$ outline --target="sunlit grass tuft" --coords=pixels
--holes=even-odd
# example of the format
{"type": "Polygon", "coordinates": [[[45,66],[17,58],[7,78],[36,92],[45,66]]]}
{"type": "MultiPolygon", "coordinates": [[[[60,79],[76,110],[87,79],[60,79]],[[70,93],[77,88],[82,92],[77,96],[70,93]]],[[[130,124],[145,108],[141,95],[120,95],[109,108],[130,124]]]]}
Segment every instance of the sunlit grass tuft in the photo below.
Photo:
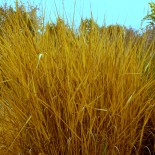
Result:
{"type": "Polygon", "coordinates": [[[136,37],[132,40],[126,42],[123,30],[113,29],[110,30],[106,29],[101,32],[94,28],[88,33],[83,30],[77,35],[60,20],[55,28],[50,30],[50,25],[47,24],[46,29],[44,33],[33,36],[28,28],[25,24],[23,19],[15,17],[6,23],[3,35],[0,39],[0,54],[1,52],[0,71],[0,101],[1,105],[0,118],[0,122],[1,126],[0,131],[0,148],[3,154],[30,154],[35,155],[48,154],[68,154],[72,155],[89,154],[95,155],[104,154],[142,154],[154,144],[154,139],[152,139],[152,144],[148,144],[147,140],[148,136],[154,137],[155,118],[154,111],[155,101],[154,90],[155,86],[153,62],[151,55],[153,52],[149,49],[145,48],[146,37],[136,37]]]}

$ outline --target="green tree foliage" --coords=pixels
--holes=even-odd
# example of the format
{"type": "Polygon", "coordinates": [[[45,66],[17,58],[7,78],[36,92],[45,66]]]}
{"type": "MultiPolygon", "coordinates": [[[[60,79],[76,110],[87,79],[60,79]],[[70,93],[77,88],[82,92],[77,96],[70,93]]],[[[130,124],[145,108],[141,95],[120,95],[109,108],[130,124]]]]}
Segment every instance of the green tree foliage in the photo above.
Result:
{"type": "Polygon", "coordinates": [[[155,34],[155,4],[154,2],[150,2],[149,5],[151,9],[151,12],[149,13],[143,18],[142,23],[142,25],[144,21],[148,21],[148,25],[147,25],[144,33],[143,34],[144,37],[145,35],[146,39],[146,48],[154,48],[153,45],[154,47],[154,42],[155,36],[154,38],[155,34]]]}
{"type": "Polygon", "coordinates": [[[149,5],[151,9],[151,13],[147,14],[143,19],[142,22],[146,21],[147,19],[149,22],[149,26],[154,26],[155,22],[155,3],[154,2],[150,2],[149,5]]]}

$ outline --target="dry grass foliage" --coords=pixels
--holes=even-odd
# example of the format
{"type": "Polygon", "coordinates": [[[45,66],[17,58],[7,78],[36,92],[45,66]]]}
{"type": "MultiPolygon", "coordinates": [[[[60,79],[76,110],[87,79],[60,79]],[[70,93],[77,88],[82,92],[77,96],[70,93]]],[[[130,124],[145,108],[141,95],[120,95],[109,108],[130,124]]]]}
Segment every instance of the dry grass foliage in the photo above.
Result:
{"type": "Polygon", "coordinates": [[[15,155],[19,154],[28,155],[67,155],[112,155],[119,154],[124,155],[137,154],[148,154],[155,150],[154,145],[155,140],[154,138],[155,116],[154,112],[155,100],[155,89],[153,53],[151,48],[145,49],[145,37],[134,38],[126,43],[123,30],[117,33],[117,29],[105,30],[99,33],[97,29],[92,29],[89,34],[83,30],[79,34],[75,34],[60,21],[56,28],[51,30],[48,24],[45,32],[41,34],[32,35],[30,30],[26,26],[24,20],[20,19],[20,14],[16,14],[6,22],[0,40],[0,103],[0,154],[9,155],[15,155]]]}

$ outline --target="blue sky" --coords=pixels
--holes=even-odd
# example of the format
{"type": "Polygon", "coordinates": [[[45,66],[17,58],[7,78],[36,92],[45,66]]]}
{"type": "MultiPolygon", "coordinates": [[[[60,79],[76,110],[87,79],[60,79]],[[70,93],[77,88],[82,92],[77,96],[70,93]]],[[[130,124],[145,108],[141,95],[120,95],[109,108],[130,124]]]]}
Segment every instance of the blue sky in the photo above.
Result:
{"type": "MultiPolygon", "coordinates": [[[[57,13],[58,12],[61,17],[63,17],[71,23],[72,20],[74,15],[75,25],[78,26],[80,22],[81,17],[85,18],[89,18],[91,15],[91,11],[92,13],[94,18],[100,26],[101,26],[105,21],[106,25],[115,24],[125,25],[125,26],[134,28],[135,29],[139,29],[141,25],[141,21],[150,9],[148,3],[151,2],[155,2],[155,0],[154,1],[148,0],[75,0],[29,0],[29,3],[38,5],[42,10],[42,8],[45,10],[46,14],[46,20],[48,20],[55,21],[57,13]]],[[[13,4],[15,0],[7,0],[8,5],[9,4],[13,4]]],[[[22,0],[22,2],[26,3],[26,0],[22,0]]],[[[143,28],[145,26],[146,22],[143,24],[143,28]]],[[[3,0],[1,0],[1,4],[3,0]]]]}

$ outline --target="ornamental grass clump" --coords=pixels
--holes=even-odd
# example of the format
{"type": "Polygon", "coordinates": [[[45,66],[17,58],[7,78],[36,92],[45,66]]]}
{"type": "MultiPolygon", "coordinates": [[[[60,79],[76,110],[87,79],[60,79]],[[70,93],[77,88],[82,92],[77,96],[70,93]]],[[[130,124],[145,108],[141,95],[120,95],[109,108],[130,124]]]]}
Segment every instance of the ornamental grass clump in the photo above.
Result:
{"type": "Polygon", "coordinates": [[[106,27],[101,30],[92,21],[88,30],[84,25],[80,28],[79,33],[75,33],[62,19],[58,18],[56,24],[46,24],[42,32],[35,31],[31,31],[21,13],[17,11],[6,21],[0,37],[0,53],[1,57],[0,66],[0,146],[0,154],[10,155],[17,154],[45,155],[60,154],[76,155],[85,154],[98,155],[102,154],[106,155],[119,154],[147,154],[155,151],[153,146],[155,141],[154,137],[155,117],[154,113],[155,99],[155,80],[154,76],[153,59],[150,55],[153,54],[153,43],[149,48],[145,48],[146,37],[136,36],[127,40],[123,29],[116,27],[106,27]]]}

